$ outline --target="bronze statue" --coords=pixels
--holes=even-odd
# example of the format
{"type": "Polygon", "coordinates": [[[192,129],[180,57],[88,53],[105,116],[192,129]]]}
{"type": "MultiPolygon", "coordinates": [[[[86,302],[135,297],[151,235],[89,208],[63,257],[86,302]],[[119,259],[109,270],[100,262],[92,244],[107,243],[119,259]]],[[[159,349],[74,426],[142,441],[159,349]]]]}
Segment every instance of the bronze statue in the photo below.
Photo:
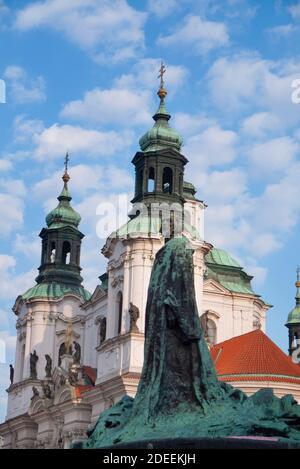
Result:
{"type": "Polygon", "coordinates": [[[47,354],[45,355],[46,363],[45,370],[47,379],[48,378],[51,378],[52,372],[52,360],[49,354],[47,354]]]}
{"type": "Polygon", "coordinates": [[[36,350],[35,349],[33,353],[30,353],[30,378],[33,379],[37,379],[37,362],[39,358],[36,352],[36,350]]]}
{"type": "Polygon", "coordinates": [[[39,392],[37,388],[33,386],[32,389],[33,394],[31,398],[32,401],[35,397],[39,397],[39,392]]]}
{"type": "Polygon", "coordinates": [[[75,351],[73,355],[73,360],[75,364],[79,364],[80,363],[81,353],[81,349],[80,344],[74,341],[73,343],[75,351]]]}
{"type": "Polygon", "coordinates": [[[10,382],[11,386],[13,384],[14,376],[14,368],[12,364],[9,365],[10,369],[10,382]]]}
{"type": "MultiPolygon", "coordinates": [[[[232,444],[242,447],[239,439],[233,444],[229,437],[241,437],[258,436],[273,437],[279,441],[278,447],[300,447],[300,407],[290,394],[281,398],[275,397],[271,388],[261,389],[249,397],[244,392],[218,380],[199,320],[195,294],[193,252],[187,239],[182,237],[169,240],[157,253],[151,276],[146,307],[144,363],[135,399],[125,395],[121,400],[101,414],[94,428],[90,431],[88,440],[75,446],[86,448],[111,448],[120,446],[124,448],[140,448],[168,440],[168,446],[154,446],[160,448],[182,448],[183,439],[193,440],[194,444],[191,448],[205,448],[209,439],[211,447],[228,447],[232,444]]],[[[266,444],[257,439],[252,446],[266,444]]]]}
{"type": "Polygon", "coordinates": [[[102,317],[100,321],[100,345],[105,341],[106,337],[106,317],[102,317]]]}

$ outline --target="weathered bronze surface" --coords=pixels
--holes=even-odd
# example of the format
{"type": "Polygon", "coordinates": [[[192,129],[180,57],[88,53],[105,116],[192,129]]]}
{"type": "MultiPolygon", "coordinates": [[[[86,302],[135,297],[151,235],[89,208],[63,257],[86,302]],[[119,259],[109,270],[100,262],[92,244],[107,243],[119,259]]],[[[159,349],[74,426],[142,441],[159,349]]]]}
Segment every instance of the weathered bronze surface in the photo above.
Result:
{"type": "Polygon", "coordinates": [[[135,443],[145,441],[145,447],[152,441],[168,441],[172,438],[176,448],[187,439],[203,441],[208,438],[212,441],[221,442],[220,438],[244,436],[262,436],[279,438],[282,445],[300,445],[300,407],[290,394],[280,399],[275,397],[271,389],[262,389],[250,397],[240,390],[218,381],[213,363],[201,328],[196,305],[193,270],[193,253],[185,238],[176,238],[171,240],[157,253],[151,276],[146,309],[146,318],[144,364],[140,381],[135,399],[125,396],[116,404],[101,414],[94,428],[90,430],[88,440],[80,446],[84,448],[111,447],[115,445],[134,447],[135,443]]]}

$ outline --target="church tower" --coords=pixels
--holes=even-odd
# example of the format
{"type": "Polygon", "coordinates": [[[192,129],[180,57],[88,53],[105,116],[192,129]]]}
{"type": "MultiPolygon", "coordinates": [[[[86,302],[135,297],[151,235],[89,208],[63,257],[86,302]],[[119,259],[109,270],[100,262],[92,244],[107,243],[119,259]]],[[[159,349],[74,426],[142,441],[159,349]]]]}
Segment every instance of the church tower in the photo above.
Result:
{"type": "Polygon", "coordinates": [[[42,229],[40,236],[42,240],[41,253],[41,262],[35,285],[17,298],[13,310],[17,318],[17,341],[13,382],[8,390],[8,411],[7,418],[12,418],[27,413],[33,397],[32,393],[34,388],[36,395],[43,396],[43,387],[46,381],[52,390],[53,385],[51,373],[60,365],[63,353],[67,327],[72,327],[74,342],[79,350],[84,346],[84,321],[81,306],[90,298],[90,294],[82,285],[80,258],[81,242],[84,236],[78,229],[81,217],[71,206],[71,197],[68,186],[70,178],[67,167],[68,159],[67,154],[63,178],[63,188],[58,198],[58,206],[46,216],[46,227],[42,229]]]}
{"type": "Polygon", "coordinates": [[[41,265],[39,268],[39,274],[36,280],[37,284],[58,284],[73,287],[80,287],[82,280],[80,273],[81,269],[80,264],[80,259],[81,241],[84,236],[78,229],[81,218],[79,214],[71,207],[70,202],[72,198],[69,192],[68,185],[70,178],[66,168],[62,178],[64,185],[61,193],[58,198],[59,205],[47,215],[46,220],[47,228],[43,228],[40,234],[42,241],[42,246],[41,265]]]}
{"type": "Polygon", "coordinates": [[[163,63],[160,70],[160,86],[157,94],[160,100],[158,110],[153,116],[154,126],[139,139],[140,149],[135,155],[132,162],[135,167],[135,192],[132,201],[133,207],[129,214],[129,221],[109,236],[102,250],[108,260],[107,299],[107,327],[106,341],[97,348],[97,384],[104,383],[109,386],[110,380],[114,387],[111,392],[115,392],[118,379],[119,383],[118,394],[131,393],[126,384],[126,376],[140,373],[143,361],[145,314],[148,289],[152,268],[156,253],[173,236],[186,236],[194,245],[194,266],[197,302],[200,312],[202,307],[204,256],[212,246],[204,242],[197,229],[190,224],[197,219],[197,226],[201,225],[200,219],[204,204],[195,198],[195,188],[184,181],[184,168],[189,160],[181,153],[182,139],[178,132],[170,127],[169,122],[171,116],[167,113],[165,101],[167,94],[163,79],[165,68],[163,63]],[[189,205],[191,214],[187,224],[185,218],[185,205],[189,205]]]}
{"type": "Polygon", "coordinates": [[[151,130],[147,131],[139,140],[141,151],[137,152],[132,161],[135,167],[135,195],[132,201],[133,204],[139,203],[143,203],[150,209],[151,205],[156,203],[161,204],[177,204],[182,207],[184,203],[183,190],[183,181],[184,167],[188,160],[180,152],[182,144],[182,138],[175,130],[170,127],[169,122],[171,116],[167,113],[165,102],[167,92],[164,86],[163,75],[165,68],[162,63],[160,71],[161,83],[157,94],[160,100],[160,103],[157,111],[153,117],[155,123],[151,130]]]}
{"type": "Polygon", "coordinates": [[[296,302],[295,306],[288,316],[287,323],[285,324],[288,329],[289,335],[289,355],[292,355],[294,350],[298,348],[300,344],[300,269],[298,266],[297,271],[297,280],[295,284],[296,288],[296,294],[295,298],[296,302]]]}
{"type": "Polygon", "coordinates": [[[135,193],[132,201],[133,208],[129,216],[141,215],[149,221],[149,231],[156,227],[166,240],[182,232],[184,220],[183,212],[184,198],[184,184],[183,179],[184,167],[188,161],[181,153],[182,139],[178,132],[170,127],[169,122],[171,117],[166,110],[165,99],[167,95],[167,91],[164,86],[163,75],[166,69],[162,63],[160,71],[160,86],[157,94],[160,100],[159,106],[153,118],[155,122],[152,128],[143,135],[139,141],[141,151],[137,152],[132,161],[135,167],[135,193]]]}

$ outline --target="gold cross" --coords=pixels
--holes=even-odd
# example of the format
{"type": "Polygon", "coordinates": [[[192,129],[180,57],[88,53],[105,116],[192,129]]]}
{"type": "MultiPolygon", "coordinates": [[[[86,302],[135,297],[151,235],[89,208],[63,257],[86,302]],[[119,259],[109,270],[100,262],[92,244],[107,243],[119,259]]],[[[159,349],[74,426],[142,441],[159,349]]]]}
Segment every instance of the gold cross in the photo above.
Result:
{"type": "Polygon", "coordinates": [[[164,83],[163,76],[166,71],[166,70],[165,66],[163,62],[161,62],[161,66],[159,72],[159,74],[157,78],[160,78],[160,88],[163,88],[164,87],[164,83]]]}
{"type": "Polygon", "coordinates": [[[64,163],[65,167],[65,171],[67,174],[68,167],[69,157],[68,150],[65,157],[65,161],[64,163]]]}

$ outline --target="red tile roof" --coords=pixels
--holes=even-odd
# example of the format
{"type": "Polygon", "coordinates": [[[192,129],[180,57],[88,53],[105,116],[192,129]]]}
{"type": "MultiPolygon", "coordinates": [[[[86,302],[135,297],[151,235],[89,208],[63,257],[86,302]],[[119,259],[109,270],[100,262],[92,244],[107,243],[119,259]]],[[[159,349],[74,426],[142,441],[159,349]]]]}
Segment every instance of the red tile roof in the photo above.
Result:
{"type": "Polygon", "coordinates": [[[219,379],[225,381],[261,381],[286,382],[300,384],[300,366],[292,362],[291,358],[286,355],[270,338],[260,330],[256,330],[230,339],[212,347],[210,351],[219,379]]]}
{"type": "Polygon", "coordinates": [[[83,371],[83,377],[86,384],[81,385],[77,385],[75,388],[75,394],[77,398],[80,398],[83,393],[93,388],[95,384],[97,375],[96,369],[93,368],[89,366],[84,366],[82,367],[83,371]]]}
{"type": "Polygon", "coordinates": [[[96,381],[97,375],[97,371],[96,369],[89,366],[83,366],[83,371],[84,375],[86,375],[90,381],[90,384],[94,385],[96,381]]]}

